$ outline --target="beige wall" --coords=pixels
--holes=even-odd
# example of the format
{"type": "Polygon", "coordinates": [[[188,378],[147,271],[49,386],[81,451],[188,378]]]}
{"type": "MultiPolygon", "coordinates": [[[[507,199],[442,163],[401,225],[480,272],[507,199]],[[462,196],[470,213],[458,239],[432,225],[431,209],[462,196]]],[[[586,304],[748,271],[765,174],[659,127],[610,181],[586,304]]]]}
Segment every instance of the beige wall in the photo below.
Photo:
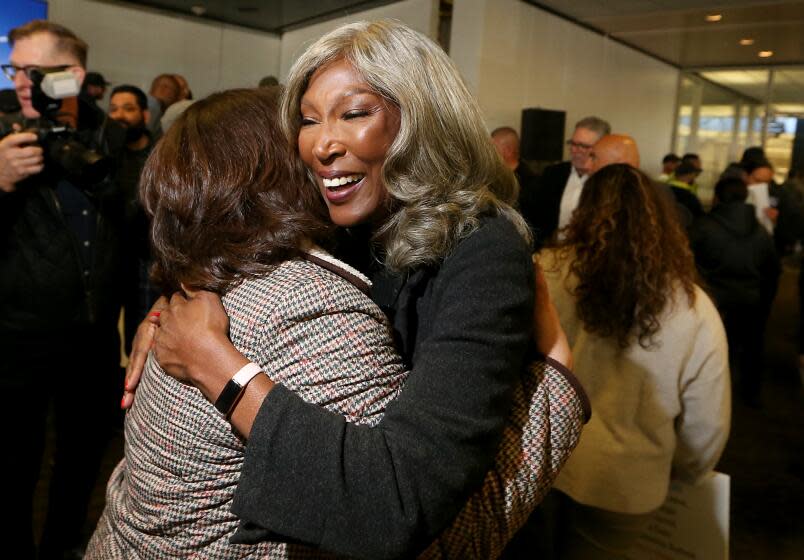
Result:
{"type": "Polygon", "coordinates": [[[677,70],[638,52],[518,0],[455,0],[450,52],[476,95],[485,113],[490,130],[502,125],[520,126],[522,109],[533,107],[567,111],[567,138],[575,122],[586,115],[597,115],[607,119],[615,131],[633,135],[639,144],[644,169],[652,174],[658,173],[662,156],[670,150],[678,75],[677,70]]]}
{"type": "Polygon", "coordinates": [[[434,38],[437,32],[438,0],[406,0],[291,31],[280,36],[204,20],[190,16],[184,17],[149,9],[91,0],[49,0],[49,19],[67,26],[90,44],[89,69],[103,73],[106,78],[116,84],[131,83],[147,90],[153,77],[163,72],[180,73],[187,77],[196,99],[225,88],[255,86],[262,77],[271,74],[282,80],[297,57],[312,42],[327,32],[347,22],[367,19],[394,18],[434,38]]]}
{"type": "Polygon", "coordinates": [[[101,72],[113,84],[130,83],[148,91],[152,78],[163,72],[184,74],[197,99],[214,91],[235,87],[253,87],[265,75],[279,73],[280,36],[188,17],[174,16],[148,9],[133,8],[118,4],[88,0],[50,0],[48,18],[71,29],[90,45],[88,69],[101,72]]]}
{"type": "Polygon", "coordinates": [[[438,0],[404,0],[399,2],[368,10],[351,15],[327,21],[284,33],[282,39],[280,71],[282,81],[286,75],[293,63],[309,45],[326,33],[340,26],[350,22],[388,18],[396,19],[436,40],[438,17],[438,0]]]}
{"type": "MultiPolygon", "coordinates": [[[[519,128],[522,108],[537,107],[567,111],[567,133],[577,119],[593,113],[608,119],[616,131],[631,133],[639,143],[645,170],[657,173],[660,159],[670,148],[678,70],[518,0],[454,0],[450,53],[485,112],[489,129],[505,124],[519,128]]],[[[49,18],[72,29],[90,44],[89,69],[101,72],[113,83],[131,83],[147,89],[153,76],[166,71],[185,74],[197,98],[224,88],[254,86],[264,75],[273,74],[282,80],[296,57],[315,39],[348,21],[388,17],[398,19],[434,38],[438,28],[438,0],[406,0],[285,33],[282,37],[213,22],[94,0],[49,0],[49,18]]]]}

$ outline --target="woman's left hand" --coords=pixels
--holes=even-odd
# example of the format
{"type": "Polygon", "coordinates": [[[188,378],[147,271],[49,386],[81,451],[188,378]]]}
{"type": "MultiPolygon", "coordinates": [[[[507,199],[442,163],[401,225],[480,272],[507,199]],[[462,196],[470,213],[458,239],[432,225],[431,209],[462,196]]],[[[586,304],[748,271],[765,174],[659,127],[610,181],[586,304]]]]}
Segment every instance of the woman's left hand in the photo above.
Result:
{"type": "Polygon", "coordinates": [[[168,306],[161,311],[160,322],[154,341],[155,358],[164,371],[176,379],[196,386],[213,402],[232,375],[248,361],[234,347],[228,337],[229,320],[218,295],[205,291],[191,292],[185,289],[186,295],[177,293],[172,296],[168,306]]]}
{"type": "Polygon", "coordinates": [[[566,335],[560,323],[558,312],[550,296],[545,277],[537,258],[533,258],[535,281],[534,333],[537,350],[544,355],[557,361],[569,369],[573,368],[573,359],[571,349],[566,335]]]}

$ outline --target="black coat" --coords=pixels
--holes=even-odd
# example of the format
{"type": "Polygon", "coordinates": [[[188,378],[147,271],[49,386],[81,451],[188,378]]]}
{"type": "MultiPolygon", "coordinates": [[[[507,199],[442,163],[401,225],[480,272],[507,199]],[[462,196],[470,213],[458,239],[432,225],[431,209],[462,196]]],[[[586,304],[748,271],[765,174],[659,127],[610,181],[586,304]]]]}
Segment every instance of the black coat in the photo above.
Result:
{"type": "Polygon", "coordinates": [[[738,201],[717,205],[709,213],[698,218],[694,224],[691,233],[691,244],[698,268],[719,308],[723,309],[735,306],[760,306],[767,309],[775,294],[780,268],[779,260],[771,236],[757,221],[753,206],[738,201]]]}
{"type": "Polygon", "coordinates": [[[530,215],[526,217],[533,231],[535,248],[539,249],[549,242],[555,234],[559,224],[561,200],[572,169],[571,162],[565,161],[545,168],[530,199],[530,215]]]}
{"type": "MultiPolygon", "coordinates": [[[[64,178],[64,172],[48,161],[43,172],[18,183],[15,191],[0,195],[0,338],[10,345],[14,340],[47,344],[47,340],[73,330],[102,325],[115,326],[120,311],[120,221],[122,205],[112,182],[107,180],[88,189],[90,202],[99,210],[92,263],[88,263],[89,275],[83,273],[78,240],[66,222],[55,190],[57,183],[64,178]]],[[[122,146],[123,134],[113,124],[111,128],[103,127],[104,139],[99,141],[103,120],[95,111],[83,110],[77,135],[81,142],[98,148],[117,152],[122,146]],[[108,141],[110,130],[115,143],[113,147],[99,145],[108,141]]]]}
{"type": "Polygon", "coordinates": [[[536,217],[538,216],[538,201],[536,198],[538,186],[539,176],[533,172],[527,163],[521,161],[514,171],[519,187],[518,204],[519,210],[533,232],[536,217]]]}
{"type": "Polygon", "coordinates": [[[530,249],[506,217],[486,218],[479,230],[460,242],[440,267],[423,269],[404,277],[375,276],[372,297],[390,316],[403,358],[414,367],[399,397],[389,405],[384,419],[374,428],[352,424],[277,385],[267,396],[253,425],[232,510],[242,521],[233,541],[252,542],[280,535],[351,556],[369,558],[410,557],[429,544],[458,512],[491,465],[510,404],[512,383],[524,364],[529,346],[533,306],[533,279],[530,249]]]}

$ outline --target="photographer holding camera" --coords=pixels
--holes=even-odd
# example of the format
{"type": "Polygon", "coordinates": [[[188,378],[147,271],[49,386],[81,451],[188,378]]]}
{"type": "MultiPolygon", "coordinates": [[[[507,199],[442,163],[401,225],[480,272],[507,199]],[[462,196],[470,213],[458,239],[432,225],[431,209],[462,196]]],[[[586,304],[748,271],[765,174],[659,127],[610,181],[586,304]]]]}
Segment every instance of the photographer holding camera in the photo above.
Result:
{"type": "Polygon", "coordinates": [[[88,501],[107,442],[121,417],[114,400],[122,381],[119,365],[119,337],[116,326],[120,310],[120,278],[119,245],[122,203],[109,174],[115,163],[110,145],[121,149],[125,133],[107,120],[99,109],[83,104],[76,97],[85,74],[87,45],[67,28],[44,20],[34,20],[9,32],[11,63],[3,66],[4,74],[13,81],[21,112],[0,118],[0,343],[0,389],[4,397],[0,418],[5,427],[6,454],[2,466],[6,500],[0,514],[0,526],[5,534],[4,557],[33,559],[32,500],[41,465],[48,408],[54,405],[55,447],[46,523],[39,558],[65,558],[80,557],[88,501]]]}

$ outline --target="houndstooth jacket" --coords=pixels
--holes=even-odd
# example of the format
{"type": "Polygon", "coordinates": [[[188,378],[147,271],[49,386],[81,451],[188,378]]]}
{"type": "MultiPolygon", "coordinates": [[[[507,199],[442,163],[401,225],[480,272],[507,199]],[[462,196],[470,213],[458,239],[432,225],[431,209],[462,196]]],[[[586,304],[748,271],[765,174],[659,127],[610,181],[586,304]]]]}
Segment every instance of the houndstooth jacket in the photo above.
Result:
{"type": "MultiPolygon", "coordinates": [[[[151,354],[147,362],[134,405],[126,417],[126,455],[112,475],[107,488],[107,504],[87,552],[87,558],[178,558],[197,554],[210,559],[257,558],[288,558],[298,546],[284,543],[262,543],[253,547],[228,543],[238,524],[229,507],[244,457],[244,445],[227,422],[198,390],[166,376],[151,354]]],[[[303,260],[286,261],[264,277],[246,280],[224,296],[223,303],[230,320],[230,335],[234,344],[248,359],[261,365],[266,373],[307,400],[344,415],[349,421],[372,424],[379,421],[387,403],[397,395],[406,373],[390,339],[387,322],[379,308],[353,284],[317,264],[303,260]]]]}

